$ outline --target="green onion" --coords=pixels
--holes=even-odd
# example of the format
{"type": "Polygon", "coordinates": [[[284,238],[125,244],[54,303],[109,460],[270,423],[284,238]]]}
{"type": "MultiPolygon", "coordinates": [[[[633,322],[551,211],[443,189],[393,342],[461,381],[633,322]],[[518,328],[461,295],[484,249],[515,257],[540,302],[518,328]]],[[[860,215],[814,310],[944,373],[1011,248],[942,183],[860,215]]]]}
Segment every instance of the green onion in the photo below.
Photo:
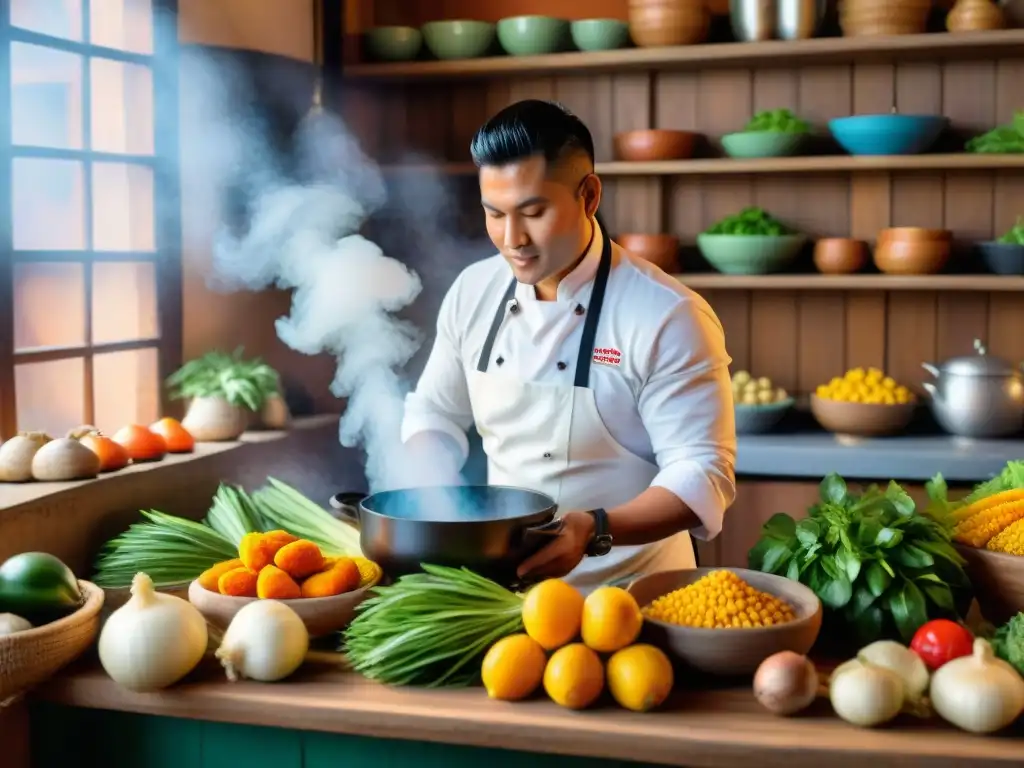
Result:
{"type": "Polygon", "coordinates": [[[479,681],[481,661],[488,648],[499,639],[522,630],[521,610],[522,596],[468,570],[423,564],[424,572],[402,576],[393,585],[375,588],[375,595],[359,606],[357,616],[344,633],[342,647],[352,667],[366,677],[393,685],[419,685],[429,687],[472,685],[479,681]]]}
{"type": "Polygon", "coordinates": [[[296,536],[313,542],[318,545],[326,556],[362,556],[358,531],[350,525],[343,522],[287,484],[269,476],[268,485],[252,494],[251,498],[267,528],[280,528],[296,536]]]}
{"type": "Polygon", "coordinates": [[[204,521],[205,524],[238,546],[245,534],[252,532],[260,532],[266,530],[258,508],[249,495],[240,487],[221,484],[214,497],[212,505],[204,521]]]}
{"type": "Polygon", "coordinates": [[[206,569],[217,563],[237,557],[237,546],[222,534],[205,525],[152,510],[139,512],[148,522],[133,524],[122,534],[106,543],[97,559],[93,580],[98,586],[110,588],[128,587],[137,573],[146,572],[156,585],[177,584],[193,580],[206,569]]]}

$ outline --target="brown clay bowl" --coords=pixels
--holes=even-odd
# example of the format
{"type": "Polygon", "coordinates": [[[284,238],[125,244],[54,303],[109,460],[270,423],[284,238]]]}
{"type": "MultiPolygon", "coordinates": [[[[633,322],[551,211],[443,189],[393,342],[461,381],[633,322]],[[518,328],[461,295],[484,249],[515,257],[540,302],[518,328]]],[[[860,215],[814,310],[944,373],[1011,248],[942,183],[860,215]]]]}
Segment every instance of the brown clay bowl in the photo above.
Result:
{"type": "MultiPolygon", "coordinates": [[[[806,655],[817,639],[822,624],[822,604],[813,591],[798,582],[780,576],[739,568],[727,568],[753,587],[785,600],[793,606],[796,616],[792,622],[763,628],[712,629],[681,626],[645,618],[642,633],[644,640],[661,648],[694,668],[716,675],[746,675],[754,673],[762,661],[775,653],[787,650],[806,655]]],[[[642,607],[661,596],[692,583],[710,572],[721,569],[712,566],[692,569],[656,572],[641,577],[631,583],[627,589],[642,607]]]]}
{"type": "Polygon", "coordinates": [[[628,18],[631,38],[638,47],[654,47],[696,44],[705,41],[710,28],[711,14],[706,4],[699,2],[681,2],[677,0],[629,0],[628,18]]]}
{"type": "Polygon", "coordinates": [[[967,562],[966,572],[970,580],[983,617],[988,621],[996,625],[1001,625],[1019,612],[1024,611],[1024,557],[958,544],[954,544],[955,548],[967,562]]]}
{"type": "Polygon", "coordinates": [[[901,432],[907,425],[913,416],[916,403],[887,405],[881,404],[853,403],[822,398],[812,393],[810,402],[812,414],[819,424],[828,431],[837,434],[864,437],[889,435],[901,432]]]}
{"type": "Polygon", "coordinates": [[[661,129],[648,129],[623,132],[614,135],[614,148],[616,158],[623,161],[635,162],[689,159],[693,154],[698,134],[692,131],[661,129]]]}
{"type": "Polygon", "coordinates": [[[679,267],[678,255],[680,242],[677,236],[662,234],[643,234],[629,233],[619,235],[615,241],[628,252],[657,266],[664,271],[671,273],[678,271],[679,267]]]}
{"type": "Polygon", "coordinates": [[[894,227],[880,230],[877,237],[877,242],[899,241],[908,242],[951,242],[953,233],[947,229],[934,229],[915,227],[894,227]]]}
{"type": "Polygon", "coordinates": [[[890,240],[877,243],[874,254],[874,263],[881,272],[892,275],[911,275],[934,274],[940,272],[949,260],[952,245],[947,241],[924,241],[890,240]]]}
{"type": "Polygon", "coordinates": [[[866,242],[849,238],[826,238],[818,240],[815,244],[813,260],[816,267],[822,274],[850,274],[860,271],[868,261],[868,252],[866,242]]]}
{"type": "MultiPolygon", "coordinates": [[[[377,583],[373,582],[350,592],[330,597],[287,600],[280,601],[294,610],[303,621],[311,638],[320,637],[342,629],[354,618],[356,607],[371,596],[371,591],[377,583]]],[[[188,599],[203,615],[210,624],[224,632],[240,608],[260,598],[229,596],[207,590],[196,580],[189,585],[188,599]]]]}

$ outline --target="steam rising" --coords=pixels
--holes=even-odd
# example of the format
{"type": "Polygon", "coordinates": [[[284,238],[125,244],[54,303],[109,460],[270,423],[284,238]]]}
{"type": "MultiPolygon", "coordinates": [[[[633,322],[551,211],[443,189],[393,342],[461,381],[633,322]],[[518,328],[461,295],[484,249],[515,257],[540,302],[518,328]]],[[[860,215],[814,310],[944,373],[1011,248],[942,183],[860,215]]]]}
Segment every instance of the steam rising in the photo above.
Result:
{"type": "Polygon", "coordinates": [[[436,469],[406,459],[399,433],[407,385],[399,371],[421,346],[424,337],[414,325],[394,315],[413,303],[423,288],[419,275],[358,233],[368,217],[382,207],[387,198],[380,169],[366,156],[338,118],[324,111],[305,119],[296,137],[300,168],[286,171],[266,132],[255,120],[242,120],[225,107],[247,85],[230,68],[191,52],[182,66],[182,89],[192,90],[181,116],[204,140],[184,154],[194,157],[198,168],[183,171],[183,179],[202,183],[203,189],[183,189],[183,198],[190,207],[207,198],[211,227],[216,227],[212,284],[220,290],[279,288],[293,290],[290,314],[275,321],[278,336],[286,345],[308,356],[328,352],[339,361],[331,389],[336,396],[349,398],[340,426],[340,442],[347,447],[362,447],[368,456],[366,472],[371,492],[419,485],[458,484],[458,477],[438,477],[436,469]],[[237,184],[242,177],[246,209],[243,232],[230,229],[218,207],[229,184],[237,184]]]}

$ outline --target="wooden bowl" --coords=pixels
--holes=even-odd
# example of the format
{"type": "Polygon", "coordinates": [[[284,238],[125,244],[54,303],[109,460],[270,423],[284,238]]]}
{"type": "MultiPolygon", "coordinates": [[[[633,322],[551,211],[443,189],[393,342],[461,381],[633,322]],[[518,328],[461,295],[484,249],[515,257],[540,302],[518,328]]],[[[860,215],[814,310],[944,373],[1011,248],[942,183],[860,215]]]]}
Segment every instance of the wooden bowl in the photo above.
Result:
{"type": "Polygon", "coordinates": [[[882,273],[893,275],[917,275],[938,273],[944,268],[950,257],[951,243],[943,240],[922,241],[890,239],[877,243],[874,253],[874,263],[882,273]]]}
{"type": "MultiPolygon", "coordinates": [[[[304,622],[311,638],[320,637],[342,629],[348,625],[354,617],[356,607],[371,596],[370,592],[377,582],[373,582],[350,592],[330,597],[287,600],[280,601],[293,609],[304,622]]],[[[196,580],[189,585],[188,599],[203,615],[210,624],[222,631],[226,630],[236,613],[244,606],[260,598],[229,596],[207,590],[196,580]]]]}
{"type": "Polygon", "coordinates": [[[916,407],[915,403],[887,405],[881,404],[853,403],[822,398],[812,393],[810,402],[812,415],[825,430],[836,434],[866,437],[889,435],[901,432],[912,419],[916,407]]]}
{"type": "Polygon", "coordinates": [[[1024,611],[1024,557],[958,544],[954,544],[955,548],[967,562],[966,569],[983,617],[988,621],[996,625],[1001,625],[1019,612],[1024,611]]]}
{"type": "Polygon", "coordinates": [[[623,161],[636,162],[688,159],[692,156],[699,133],[690,131],[662,129],[649,129],[647,130],[636,130],[618,133],[614,137],[614,149],[616,158],[623,161]]]}
{"type": "Polygon", "coordinates": [[[678,256],[680,243],[678,236],[663,234],[643,234],[630,233],[619,235],[615,240],[621,247],[632,254],[649,262],[670,273],[678,272],[679,267],[679,260],[678,256]]]}
{"type": "MultiPolygon", "coordinates": [[[[645,618],[642,634],[643,638],[693,667],[712,674],[725,675],[751,675],[764,659],[775,653],[786,650],[806,655],[817,639],[822,624],[822,604],[813,591],[798,582],[780,576],[739,568],[727,568],[753,587],[785,600],[793,606],[796,616],[792,622],[763,628],[712,629],[681,626],[645,618]]],[[[710,572],[723,569],[712,566],[691,569],[655,572],[633,581],[627,589],[643,608],[655,599],[694,582],[710,572]]]]}
{"type": "Polygon", "coordinates": [[[849,238],[826,238],[818,240],[815,244],[813,260],[816,267],[822,274],[851,274],[859,271],[867,264],[868,256],[867,244],[863,241],[849,238]]]}
{"type": "Polygon", "coordinates": [[[877,243],[892,241],[917,242],[949,242],[953,239],[951,230],[945,229],[934,229],[915,227],[894,227],[880,230],[877,237],[877,243]]]}
{"type": "Polygon", "coordinates": [[[628,18],[631,38],[638,47],[654,47],[696,44],[704,41],[709,33],[711,21],[711,14],[705,0],[629,0],[628,18]]]}

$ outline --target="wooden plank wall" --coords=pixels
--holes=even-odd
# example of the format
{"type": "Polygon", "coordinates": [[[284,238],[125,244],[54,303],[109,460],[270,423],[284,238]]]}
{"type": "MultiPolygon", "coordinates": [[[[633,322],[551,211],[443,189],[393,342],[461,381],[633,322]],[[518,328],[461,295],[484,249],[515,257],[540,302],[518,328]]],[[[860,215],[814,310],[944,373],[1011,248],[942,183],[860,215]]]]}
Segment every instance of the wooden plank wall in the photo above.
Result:
{"type": "MultiPolygon", "coordinates": [[[[1024,58],[946,63],[864,64],[688,72],[508,78],[474,82],[352,84],[347,91],[347,117],[369,153],[383,162],[401,162],[409,150],[444,160],[466,161],[470,136],[487,116],[515,100],[532,97],[559,100],[580,115],[594,134],[599,161],[612,159],[612,137],[617,131],[651,127],[693,129],[714,138],[741,127],[754,111],[785,106],[822,127],[830,117],[888,111],[894,106],[902,113],[946,114],[957,132],[976,133],[1010,120],[1015,109],[1024,109],[1024,58]]],[[[922,379],[921,363],[971,352],[974,338],[984,339],[991,353],[1024,360],[1024,299],[1012,293],[713,290],[705,293],[724,323],[735,366],[766,375],[790,391],[803,392],[852,366],[880,366],[902,381],[918,387],[922,379]]],[[[879,229],[892,225],[949,227],[961,241],[988,239],[1007,230],[1024,210],[1024,173],[988,171],[684,177],[607,179],[603,211],[613,231],[675,232],[687,244],[716,219],[756,203],[814,236],[849,236],[872,240],[879,229]]]]}

